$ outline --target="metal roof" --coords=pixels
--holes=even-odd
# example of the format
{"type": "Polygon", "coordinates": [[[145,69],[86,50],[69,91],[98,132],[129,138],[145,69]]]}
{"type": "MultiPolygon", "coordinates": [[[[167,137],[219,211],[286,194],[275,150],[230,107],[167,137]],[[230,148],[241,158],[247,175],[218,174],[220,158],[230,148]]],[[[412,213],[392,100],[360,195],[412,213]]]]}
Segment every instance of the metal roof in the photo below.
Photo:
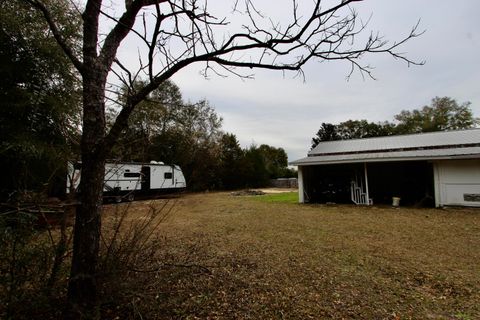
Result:
{"type": "Polygon", "coordinates": [[[300,166],[308,165],[327,164],[352,163],[365,162],[381,162],[404,161],[435,160],[460,159],[476,159],[480,158],[480,147],[469,147],[465,148],[437,149],[407,151],[385,152],[364,153],[350,154],[315,156],[311,156],[291,162],[290,164],[300,166]]]}
{"type": "Polygon", "coordinates": [[[308,153],[309,156],[314,155],[364,152],[379,151],[428,148],[455,146],[457,145],[480,144],[480,129],[470,129],[468,130],[435,132],[415,134],[381,137],[358,139],[320,142],[317,146],[308,153]]]}
{"type": "Polygon", "coordinates": [[[453,159],[480,158],[480,129],[468,129],[470,130],[435,132],[416,134],[359,139],[321,142],[314,149],[309,152],[307,157],[289,163],[292,165],[307,165],[364,162],[399,161],[430,160],[453,159]]]}

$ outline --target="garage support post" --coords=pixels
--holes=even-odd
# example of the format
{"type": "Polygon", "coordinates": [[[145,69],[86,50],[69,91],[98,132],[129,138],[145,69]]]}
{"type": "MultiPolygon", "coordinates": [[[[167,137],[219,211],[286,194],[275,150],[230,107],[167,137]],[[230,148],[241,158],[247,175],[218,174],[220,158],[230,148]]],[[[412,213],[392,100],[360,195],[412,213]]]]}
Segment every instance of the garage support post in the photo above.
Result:
{"type": "Polygon", "coordinates": [[[304,191],[303,172],[303,168],[302,166],[298,166],[298,185],[299,199],[299,203],[304,203],[304,191]]]}
{"type": "Polygon", "coordinates": [[[367,164],[368,163],[364,162],[364,166],[365,184],[365,191],[366,201],[365,201],[367,205],[371,205],[371,203],[369,194],[368,179],[367,164]]]}

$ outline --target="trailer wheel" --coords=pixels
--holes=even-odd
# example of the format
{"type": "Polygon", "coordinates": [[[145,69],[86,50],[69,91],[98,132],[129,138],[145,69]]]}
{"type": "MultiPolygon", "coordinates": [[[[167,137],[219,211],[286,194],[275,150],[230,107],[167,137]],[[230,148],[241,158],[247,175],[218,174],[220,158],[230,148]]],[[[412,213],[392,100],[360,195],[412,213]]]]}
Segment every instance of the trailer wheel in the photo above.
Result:
{"type": "Polygon", "coordinates": [[[128,194],[126,199],[128,199],[126,200],[130,202],[134,201],[135,198],[134,193],[130,193],[131,194],[128,194]]]}
{"type": "Polygon", "coordinates": [[[120,196],[115,196],[114,199],[115,203],[121,203],[122,201],[122,197],[120,196]]]}

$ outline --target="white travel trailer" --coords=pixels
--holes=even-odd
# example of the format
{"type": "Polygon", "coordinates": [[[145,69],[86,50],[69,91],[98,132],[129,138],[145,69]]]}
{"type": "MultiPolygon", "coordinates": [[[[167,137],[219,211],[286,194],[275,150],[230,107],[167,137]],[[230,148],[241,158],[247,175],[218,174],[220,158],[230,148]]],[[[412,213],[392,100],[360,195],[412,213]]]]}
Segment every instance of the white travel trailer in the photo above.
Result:
{"type": "MultiPolygon", "coordinates": [[[[161,162],[152,161],[148,163],[107,162],[105,166],[104,193],[104,198],[110,198],[117,202],[124,200],[133,201],[136,194],[151,194],[183,191],[186,187],[186,180],[180,167],[176,165],[167,165],[161,162]]],[[[81,162],[68,162],[67,193],[70,193],[72,187],[78,191],[81,175],[81,162]]]]}

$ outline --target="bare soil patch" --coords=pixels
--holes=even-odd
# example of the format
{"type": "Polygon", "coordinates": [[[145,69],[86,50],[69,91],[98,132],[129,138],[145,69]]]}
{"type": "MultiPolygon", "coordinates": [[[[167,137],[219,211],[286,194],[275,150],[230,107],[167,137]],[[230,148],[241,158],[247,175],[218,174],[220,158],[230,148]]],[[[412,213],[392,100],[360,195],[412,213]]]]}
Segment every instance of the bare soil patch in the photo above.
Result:
{"type": "MultiPolygon", "coordinates": [[[[155,264],[139,266],[123,281],[129,289],[121,298],[104,306],[103,318],[160,319],[455,319],[480,319],[480,209],[423,209],[308,205],[256,201],[256,197],[233,197],[228,193],[207,193],[202,194],[189,194],[177,199],[134,202],[130,207],[133,214],[131,219],[140,219],[150,205],[160,204],[164,201],[175,201],[174,210],[161,224],[159,237],[154,240],[158,250],[151,259],[155,264]]],[[[112,212],[116,206],[106,206],[105,215],[106,227],[112,212]]]]}
{"type": "Polygon", "coordinates": [[[256,189],[263,192],[267,194],[285,193],[292,192],[298,192],[298,189],[294,188],[276,188],[273,187],[269,188],[264,188],[256,189]]]}

